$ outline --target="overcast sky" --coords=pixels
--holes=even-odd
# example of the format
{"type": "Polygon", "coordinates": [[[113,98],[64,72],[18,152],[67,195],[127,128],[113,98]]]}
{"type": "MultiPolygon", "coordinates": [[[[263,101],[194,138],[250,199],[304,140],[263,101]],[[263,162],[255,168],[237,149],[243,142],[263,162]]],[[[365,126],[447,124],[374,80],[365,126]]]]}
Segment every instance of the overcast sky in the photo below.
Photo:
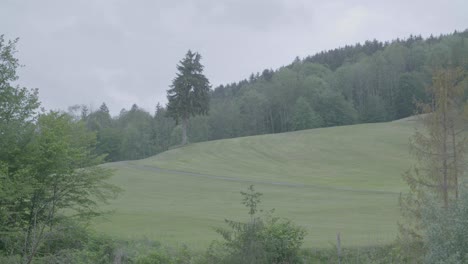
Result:
{"type": "Polygon", "coordinates": [[[425,36],[468,29],[468,1],[430,1],[395,0],[391,1],[273,0],[110,0],[0,0],[0,34],[5,34],[7,39],[20,37],[18,58],[25,67],[20,70],[20,84],[30,88],[39,88],[41,101],[47,109],[64,109],[73,104],[86,104],[95,109],[104,101],[115,115],[123,108],[130,108],[133,102],[153,113],[157,101],[166,104],[166,91],[176,73],[176,65],[189,48],[201,53],[206,75],[213,86],[238,81],[266,68],[275,69],[291,62],[297,56],[302,58],[317,52],[371,39],[389,40],[414,34],[425,36]]]}

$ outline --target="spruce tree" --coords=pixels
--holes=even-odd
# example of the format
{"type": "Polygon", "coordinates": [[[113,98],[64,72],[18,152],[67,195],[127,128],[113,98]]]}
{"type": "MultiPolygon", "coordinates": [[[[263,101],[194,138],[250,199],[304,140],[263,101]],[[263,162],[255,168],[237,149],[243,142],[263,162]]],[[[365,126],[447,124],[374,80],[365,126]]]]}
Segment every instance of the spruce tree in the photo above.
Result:
{"type": "Polygon", "coordinates": [[[181,121],[182,133],[182,145],[187,144],[187,126],[189,118],[198,115],[207,115],[209,108],[209,97],[210,85],[208,79],[203,74],[203,65],[200,63],[201,55],[195,52],[195,53],[189,50],[184,58],[182,59],[177,67],[178,72],[170,87],[167,91],[168,104],[167,105],[167,114],[177,122],[181,121]]]}

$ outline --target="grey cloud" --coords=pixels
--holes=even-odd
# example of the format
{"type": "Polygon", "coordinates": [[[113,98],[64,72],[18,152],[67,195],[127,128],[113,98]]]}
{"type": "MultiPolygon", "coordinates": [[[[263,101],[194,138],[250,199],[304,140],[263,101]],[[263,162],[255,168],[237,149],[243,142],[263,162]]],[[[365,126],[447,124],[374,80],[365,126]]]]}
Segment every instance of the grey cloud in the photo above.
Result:
{"type": "Polygon", "coordinates": [[[303,57],[322,50],[372,39],[388,40],[413,34],[421,34],[425,36],[465,29],[468,25],[468,3],[464,1],[342,1],[310,0],[165,0],[80,0],[3,0],[0,4],[0,23],[7,38],[21,37],[18,57],[26,67],[21,69],[20,83],[29,87],[38,87],[45,107],[65,109],[72,104],[90,104],[97,107],[105,100],[113,113],[118,113],[122,107],[129,108],[134,102],[152,112],[157,102],[166,102],[165,92],[175,75],[175,66],[189,48],[202,54],[207,76],[213,85],[236,81],[267,68],[276,68],[289,63],[297,56],[303,57]]]}

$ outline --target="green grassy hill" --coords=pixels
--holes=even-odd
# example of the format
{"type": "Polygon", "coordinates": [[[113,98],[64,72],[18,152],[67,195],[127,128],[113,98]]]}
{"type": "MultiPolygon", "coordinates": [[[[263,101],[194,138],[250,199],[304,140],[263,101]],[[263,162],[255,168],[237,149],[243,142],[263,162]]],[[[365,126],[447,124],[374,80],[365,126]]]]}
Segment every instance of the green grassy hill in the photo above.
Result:
{"type": "Polygon", "coordinates": [[[243,220],[248,219],[247,210],[241,205],[239,192],[253,183],[257,190],[264,194],[262,208],[266,210],[275,208],[277,215],[287,217],[308,229],[305,247],[326,247],[333,243],[337,232],[341,232],[344,246],[358,246],[390,242],[396,236],[398,216],[398,196],[405,188],[401,175],[412,164],[408,151],[408,139],[414,130],[414,122],[409,119],[389,123],[369,124],[316,129],[280,134],[247,137],[199,143],[172,150],[144,160],[112,163],[105,165],[117,169],[113,181],[124,189],[125,193],[109,206],[115,213],[96,222],[96,229],[119,238],[135,238],[144,237],[170,243],[187,243],[190,247],[202,249],[219,236],[214,232],[214,227],[224,226],[224,218],[243,220]]]}

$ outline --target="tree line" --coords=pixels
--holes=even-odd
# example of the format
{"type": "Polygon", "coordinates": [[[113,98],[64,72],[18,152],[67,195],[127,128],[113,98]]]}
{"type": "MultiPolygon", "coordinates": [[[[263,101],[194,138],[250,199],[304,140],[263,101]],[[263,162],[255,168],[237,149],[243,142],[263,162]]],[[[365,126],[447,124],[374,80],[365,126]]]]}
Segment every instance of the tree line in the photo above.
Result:
{"type": "MultiPolygon", "coordinates": [[[[210,98],[203,98],[209,105],[198,112],[206,114],[192,117],[182,126],[172,119],[167,107],[159,104],[152,114],[134,104],[129,110],[121,109],[119,116],[111,117],[105,104],[95,111],[90,111],[84,106],[76,106],[70,109],[76,118],[84,121],[89,130],[97,133],[97,154],[108,154],[106,161],[113,161],[144,158],[158,153],[180,144],[180,139],[185,130],[189,142],[197,142],[245,136],[284,132],[315,128],[373,122],[381,122],[395,120],[413,115],[417,108],[416,102],[429,102],[424,87],[431,86],[434,69],[442,67],[455,67],[468,68],[468,31],[434,37],[424,38],[417,36],[386,42],[372,41],[322,52],[302,59],[297,58],[290,64],[275,70],[266,69],[238,82],[216,87],[208,92],[210,98]]],[[[205,86],[209,85],[206,79],[205,86]]]]}

